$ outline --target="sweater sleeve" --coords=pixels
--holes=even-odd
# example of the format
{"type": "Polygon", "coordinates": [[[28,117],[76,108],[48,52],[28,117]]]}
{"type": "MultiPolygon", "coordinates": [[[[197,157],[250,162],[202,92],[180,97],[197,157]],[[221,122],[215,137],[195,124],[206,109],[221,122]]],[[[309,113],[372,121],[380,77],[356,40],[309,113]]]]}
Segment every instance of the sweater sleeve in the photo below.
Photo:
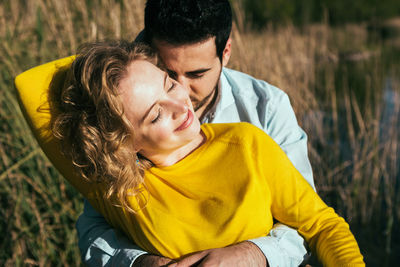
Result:
{"type": "Polygon", "coordinates": [[[296,228],[301,235],[303,236],[324,266],[365,266],[364,262],[357,243],[347,224],[344,219],[337,215],[333,209],[327,206],[300,174],[277,144],[269,137],[260,131],[256,131],[257,135],[256,141],[251,145],[255,156],[254,160],[258,163],[262,177],[266,178],[271,194],[271,210],[274,218],[287,225],[296,228]]]}

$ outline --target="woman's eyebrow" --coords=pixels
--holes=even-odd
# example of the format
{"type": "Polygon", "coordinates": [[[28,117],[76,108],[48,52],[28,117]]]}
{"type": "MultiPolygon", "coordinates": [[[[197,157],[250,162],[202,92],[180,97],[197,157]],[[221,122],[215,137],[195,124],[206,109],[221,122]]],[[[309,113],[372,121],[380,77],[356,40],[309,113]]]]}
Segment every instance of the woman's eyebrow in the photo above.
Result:
{"type": "Polygon", "coordinates": [[[140,119],[139,124],[142,124],[148,116],[151,111],[156,104],[156,103],[155,101],[145,113],[141,120],[140,119]]]}
{"type": "MultiPolygon", "coordinates": [[[[153,103],[150,107],[145,113],[139,122],[139,124],[142,124],[144,121],[146,119],[153,108],[157,103],[157,101],[153,103]]],[[[166,88],[166,84],[168,77],[168,75],[165,71],[164,73],[163,88],[166,88]]]]}

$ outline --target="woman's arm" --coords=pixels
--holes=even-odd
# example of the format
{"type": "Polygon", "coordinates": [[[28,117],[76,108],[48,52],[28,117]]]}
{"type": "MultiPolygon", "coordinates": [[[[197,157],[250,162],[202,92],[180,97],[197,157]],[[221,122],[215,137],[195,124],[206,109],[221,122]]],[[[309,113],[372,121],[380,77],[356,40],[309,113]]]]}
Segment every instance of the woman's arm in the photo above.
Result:
{"type": "Polygon", "coordinates": [[[260,166],[268,166],[264,173],[270,187],[272,204],[271,208],[273,216],[278,220],[283,223],[296,228],[305,239],[321,261],[326,266],[365,266],[364,262],[357,243],[347,224],[344,219],[338,216],[333,209],[327,206],[291,163],[279,146],[264,136],[264,140],[258,140],[263,144],[256,150],[260,153],[255,160],[259,161],[260,166]],[[264,164],[266,159],[269,164],[264,164]]]}

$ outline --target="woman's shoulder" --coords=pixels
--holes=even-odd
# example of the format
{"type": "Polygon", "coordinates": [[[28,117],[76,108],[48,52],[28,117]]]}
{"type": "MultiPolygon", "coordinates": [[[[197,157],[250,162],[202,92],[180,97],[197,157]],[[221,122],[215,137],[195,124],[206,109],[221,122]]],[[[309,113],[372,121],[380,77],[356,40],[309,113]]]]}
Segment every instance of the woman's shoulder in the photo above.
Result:
{"type": "Polygon", "coordinates": [[[241,152],[246,151],[251,153],[256,160],[261,158],[271,162],[276,162],[286,157],[284,153],[277,143],[262,130],[252,124],[245,122],[241,122],[239,123],[224,123],[206,124],[202,125],[203,131],[207,137],[208,144],[214,148],[218,147],[220,150],[222,145],[226,149],[238,148],[241,152]]]}

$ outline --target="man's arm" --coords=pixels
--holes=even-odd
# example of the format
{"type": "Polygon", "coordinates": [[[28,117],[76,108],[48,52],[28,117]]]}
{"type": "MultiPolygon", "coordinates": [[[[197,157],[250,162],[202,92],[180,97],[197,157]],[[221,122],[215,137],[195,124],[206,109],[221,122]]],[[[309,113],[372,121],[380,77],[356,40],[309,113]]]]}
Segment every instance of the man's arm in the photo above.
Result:
{"type": "Polygon", "coordinates": [[[293,267],[298,266],[308,257],[308,253],[306,247],[304,239],[299,235],[297,231],[283,224],[277,223],[273,227],[268,236],[250,240],[249,241],[254,243],[262,252],[266,258],[268,263],[268,266],[273,267],[281,266],[288,267],[293,267]]]}
{"type": "Polygon", "coordinates": [[[80,216],[76,224],[77,232],[78,230],[79,246],[83,262],[88,266],[130,266],[134,263],[136,264],[132,266],[161,266],[166,264],[171,261],[169,259],[147,254],[132,242],[126,238],[123,234],[112,228],[106,221],[103,216],[94,209],[87,200],[85,200],[84,207],[84,211],[80,216]]]}
{"type": "Polygon", "coordinates": [[[233,266],[238,267],[264,267],[269,266],[264,255],[256,245],[249,241],[245,241],[227,247],[211,249],[198,252],[188,255],[190,256],[185,257],[179,261],[167,266],[174,267],[189,267],[193,266],[202,267],[206,266],[209,267],[229,267],[233,266]]]}

